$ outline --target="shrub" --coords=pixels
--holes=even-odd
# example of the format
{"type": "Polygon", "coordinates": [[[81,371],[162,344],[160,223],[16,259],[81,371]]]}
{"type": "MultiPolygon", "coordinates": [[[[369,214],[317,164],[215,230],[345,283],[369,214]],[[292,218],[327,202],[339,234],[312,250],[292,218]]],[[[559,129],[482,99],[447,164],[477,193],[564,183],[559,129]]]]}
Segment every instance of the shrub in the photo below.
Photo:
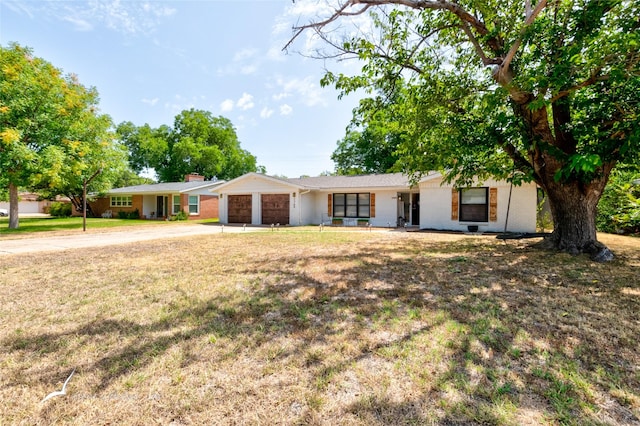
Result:
{"type": "Polygon", "coordinates": [[[138,209],[136,209],[132,212],[128,213],[127,218],[130,219],[138,219],[140,218],[140,214],[138,209]]]}
{"type": "Polygon", "coordinates": [[[188,219],[188,217],[187,213],[183,210],[180,211],[180,212],[173,216],[171,218],[172,221],[183,221],[188,219]]]}
{"type": "Polygon", "coordinates": [[[627,168],[623,166],[619,170],[614,170],[611,174],[609,182],[604,191],[598,205],[598,213],[596,221],[598,231],[626,234],[636,234],[640,232],[640,185],[635,184],[635,181],[640,178],[640,171],[627,168]]]}
{"type": "Polygon", "coordinates": [[[119,211],[118,214],[118,218],[121,219],[127,219],[128,217],[128,213],[124,211],[119,211]]]}
{"type": "Polygon", "coordinates": [[[69,203],[57,202],[53,202],[49,209],[49,213],[51,216],[62,217],[70,217],[72,214],[72,205],[69,203]]]}

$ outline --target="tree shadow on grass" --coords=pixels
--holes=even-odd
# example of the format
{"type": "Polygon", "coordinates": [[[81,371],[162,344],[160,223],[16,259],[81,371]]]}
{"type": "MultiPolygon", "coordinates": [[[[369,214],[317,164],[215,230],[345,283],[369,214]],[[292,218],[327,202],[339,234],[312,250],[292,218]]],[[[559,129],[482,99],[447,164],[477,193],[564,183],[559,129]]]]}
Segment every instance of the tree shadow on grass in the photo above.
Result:
{"type": "MultiPolygon", "coordinates": [[[[307,403],[297,422],[322,415],[322,408],[309,403],[309,399],[324,400],[335,396],[347,373],[366,377],[366,366],[384,366],[386,376],[398,375],[411,380],[412,393],[394,395],[389,388],[358,384],[358,391],[346,398],[339,413],[372,424],[489,424],[516,423],[518,411],[537,411],[541,417],[563,423],[603,421],[595,394],[608,395],[609,388],[614,386],[638,398],[638,378],[633,369],[637,365],[638,299],[621,296],[614,282],[608,289],[603,266],[586,265],[571,259],[548,270],[539,270],[546,254],[501,246],[489,247],[469,242],[461,254],[460,244],[442,243],[426,253],[422,245],[366,245],[345,256],[338,253],[309,256],[283,255],[280,262],[259,261],[237,266],[237,273],[258,277],[261,281],[240,303],[226,294],[202,300],[184,295],[159,319],[146,324],[126,320],[98,319],[61,333],[14,334],[0,341],[0,353],[7,357],[24,351],[72,359],[74,350],[100,339],[122,337],[123,344],[76,368],[80,371],[94,371],[102,378],[92,391],[103,392],[125,375],[144,368],[176,346],[186,351],[180,367],[185,367],[199,359],[193,344],[209,336],[238,340],[257,349],[278,338],[303,335],[274,356],[274,360],[295,356],[304,359],[309,373],[307,403]],[[310,348],[315,344],[329,345],[336,337],[355,346],[343,356],[313,355],[310,348]],[[78,346],[69,348],[62,342],[79,338],[78,346]],[[601,346],[609,339],[617,339],[616,345],[601,346]],[[424,354],[434,350],[437,363],[424,354]],[[601,280],[594,290],[594,275],[601,280]],[[585,270],[576,275],[576,264],[585,270]],[[622,307],[628,315],[619,317],[622,307]]],[[[620,399],[605,415],[617,422],[637,423],[638,419],[620,399]]],[[[35,379],[53,388],[59,382],[61,373],[34,371],[35,379]]],[[[31,382],[33,378],[14,375],[8,382],[9,387],[31,382]]]]}

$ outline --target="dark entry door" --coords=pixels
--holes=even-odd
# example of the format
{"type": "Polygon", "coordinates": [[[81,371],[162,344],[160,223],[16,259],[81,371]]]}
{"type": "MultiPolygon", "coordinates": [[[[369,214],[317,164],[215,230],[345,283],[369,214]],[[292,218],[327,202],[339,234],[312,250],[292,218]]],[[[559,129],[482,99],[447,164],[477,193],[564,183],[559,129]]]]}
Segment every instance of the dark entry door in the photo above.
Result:
{"type": "Polygon", "coordinates": [[[158,218],[161,218],[165,216],[164,197],[165,196],[157,196],[157,199],[156,214],[158,218]]]}
{"type": "Polygon", "coordinates": [[[417,193],[412,195],[411,208],[412,212],[411,210],[412,225],[419,226],[420,224],[420,195],[421,194],[417,193]]]}

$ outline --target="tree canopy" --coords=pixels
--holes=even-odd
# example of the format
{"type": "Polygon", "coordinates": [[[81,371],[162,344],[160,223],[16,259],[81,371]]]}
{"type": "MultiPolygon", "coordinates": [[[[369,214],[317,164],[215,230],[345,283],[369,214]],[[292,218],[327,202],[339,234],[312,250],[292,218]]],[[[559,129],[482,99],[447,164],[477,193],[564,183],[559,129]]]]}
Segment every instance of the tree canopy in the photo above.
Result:
{"type": "Polygon", "coordinates": [[[94,181],[98,186],[106,184],[110,171],[126,165],[124,154],[109,131],[112,126],[110,117],[99,114],[97,106],[99,98],[96,89],[83,86],[73,74],[65,75],[46,60],[33,56],[31,49],[12,44],[8,48],[0,47],[0,168],[1,172],[0,183],[8,188],[10,203],[10,228],[17,228],[19,223],[18,212],[18,188],[37,191],[49,197],[60,194],[75,195],[82,193],[82,182],[101,170],[106,171],[101,178],[94,181]]]}
{"type": "Polygon", "coordinates": [[[639,107],[640,89],[640,2],[625,0],[598,0],[521,2],[424,0],[348,0],[339,5],[331,15],[295,29],[293,40],[306,30],[312,30],[335,51],[318,56],[352,56],[364,62],[361,72],[354,76],[326,73],[322,83],[334,85],[345,94],[364,88],[373,96],[361,104],[357,114],[366,123],[379,121],[379,110],[387,109],[392,112],[385,114],[406,136],[398,149],[403,170],[416,174],[436,169],[445,172],[448,179],[462,185],[490,176],[511,179],[516,183],[532,179],[547,193],[554,221],[554,231],[549,241],[553,247],[573,253],[588,252],[598,259],[611,259],[611,254],[596,238],[596,206],[612,171],[618,162],[637,162],[640,145],[639,107]],[[370,33],[363,27],[339,40],[334,38],[335,26],[349,17],[369,14],[372,24],[370,33]]]}
{"type": "Polygon", "coordinates": [[[235,129],[229,119],[221,116],[215,118],[210,112],[192,109],[180,112],[175,118],[173,127],[164,125],[154,129],[147,124],[139,127],[130,122],[123,122],[117,128],[117,135],[130,151],[130,164],[133,170],[138,173],[147,168],[153,168],[161,182],[180,181],[189,173],[197,173],[207,178],[232,179],[245,173],[262,170],[256,163],[256,157],[241,148],[235,129]]]}
{"type": "MultiPolygon", "coordinates": [[[[398,150],[407,134],[398,125],[398,120],[393,119],[388,115],[394,111],[390,108],[374,108],[369,111],[375,111],[365,119],[361,116],[355,115],[345,137],[339,141],[336,149],[330,158],[334,161],[336,173],[344,175],[353,174],[386,173],[400,171],[402,166],[399,160],[398,150]]],[[[376,100],[366,99],[362,101],[360,110],[364,111],[363,106],[376,100]]]]}

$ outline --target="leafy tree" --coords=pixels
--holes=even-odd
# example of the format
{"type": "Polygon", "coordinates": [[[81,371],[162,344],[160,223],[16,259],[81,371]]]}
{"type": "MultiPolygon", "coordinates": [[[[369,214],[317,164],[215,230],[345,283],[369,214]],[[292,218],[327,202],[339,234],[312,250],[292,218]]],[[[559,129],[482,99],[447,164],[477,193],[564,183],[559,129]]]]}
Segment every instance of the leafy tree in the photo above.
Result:
{"type": "Polygon", "coordinates": [[[640,234],[640,165],[634,165],[619,165],[616,169],[612,171],[609,181],[599,202],[598,207],[597,224],[599,231],[632,234],[640,234]]]}
{"type": "Polygon", "coordinates": [[[148,184],[152,184],[156,182],[152,179],[147,177],[142,177],[137,174],[128,167],[123,170],[117,175],[112,183],[112,187],[116,188],[148,184]]]}
{"type": "MultiPolygon", "coordinates": [[[[82,212],[84,208],[84,195],[85,185],[88,193],[103,193],[110,189],[127,166],[126,151],[122,145],[116,143],[115,136],[111,131],[113,125],[111,119],[108,115],[96,115],[92,110],[87,110],[71,125],[68,131],[67,150],[64,162],[60,164],[50,164],[45,160],[46,170],[57,169],[53,179],[49,176],[39,179],[39,184],[34,188],[43,197],[51,199],[58,195],[64,195],[68,197],[76,210],[82,212]]],[[[88,215],[93,215],[90,205],[87,203],[88,215]]]]}
{"type": "Polygon", "coordinates": [[[331,157],[335,164],[336,172],[343,175],[356,174],[384,173],[400,171],[402,166],[399,160],[398,151],[406,134],[399,126],[399,121],[391,116],[395,110],[381,105],[373,106],[374,99],[363,99],[360,108],[355,111],[351,126],[343,140],[338,141],[338,145],[331,157]],[[371,110],[372,114],[366,112],[371,110]]]}
{"type": "Polygon", "coordinates": [[[535,181],[548,195],[555,228],[548,242],[550,246],[573,253],[588,252],[600,261],[613,258],[611,252],[596,239],[596,207],[611,172],[619,161],[636,163],[640,146],[639,106],[640,90],[640,2],[628,0],[597,0],[520,2],[431,0],[347,0],[328,18],[298,27],[291,41],[309,28],[339,51],[325,54],[353,56],[365,62],[359,76],[326,74],[322,83],[333,84],[345,94],[363,88],[371,93],[376,101],[361,105],[359,114],[371,118],[377,106],[384,105],[403,113],[392,115],[407,136],[399,150],[404,170],[417,174],[433,169],[445,170],[448,179],[462,186],[475,176],[535,181]],[[370,11],[373,31],[366,33],[364,28],[341,40],[332,39],[334,24],[370,11]]]}
{"type": "Polygon", "coordinates": [[[145,168],[154,168],[161,182],[181,181],[186,174],[198,173],[209,179],[216,177],[222,179],[231,179],[248,172],[262,170],[256,164],[256,157],[241,148],[233,124],[226,117],[214,117],[210,112],[192,109],[183,111],[175,118],[173,129],[167,126],[154,129],[147,125],[137,127],[131,122],[121,123],[117,129],[117,133],[130,152],[130,163],[133,170],[139,172],[145,168]]]}
{"type": "Polygon", "coordinates": [[[98,94],[94,88],[87,88],[80,84],[75,75],[63,75],[61,71],[43,59],[34,57],[31,50],[12,43],[8,48],[0,47],[0,168],[2,172],[0,182],[8,188],[10,203],[10,229],[19,227],[18,206],[18,187],[40,192],[47,196],[62,194],[77,194],[78,182],[94,174],[100,169],[114,166],[118,150],[113,144],[107,130],[111,125],[110,117],[97,114],[98,94]]]}

